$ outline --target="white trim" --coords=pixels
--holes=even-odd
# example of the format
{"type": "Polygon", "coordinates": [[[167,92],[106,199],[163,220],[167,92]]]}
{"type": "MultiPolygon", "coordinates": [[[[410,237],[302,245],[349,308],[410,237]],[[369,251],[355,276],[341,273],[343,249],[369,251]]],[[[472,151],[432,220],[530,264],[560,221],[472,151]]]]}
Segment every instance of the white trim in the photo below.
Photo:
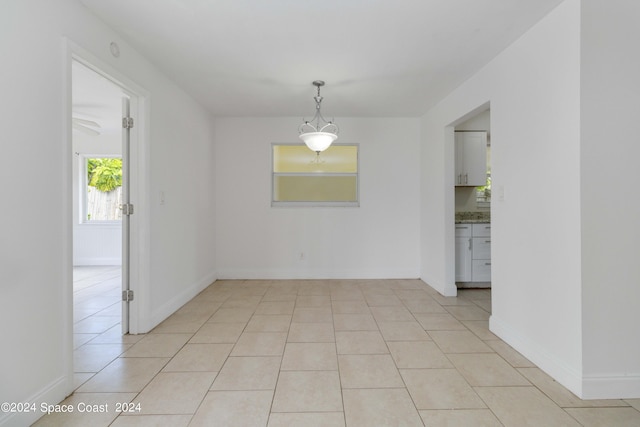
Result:
{"type": "Polygon", "coordinates": [[[35,412],[9,413],[0,412],[0,427],[31,425],[45,414],[41,410],[41,404],[55,404],[65,399],[58,396],[66,396],[70,393],[65,391],[73,384],[68,384],[68,380],[67,376],[62,376],[43,387],[40,391],[25,399],[23,403],[35,404],[35,412]]]}
{"type": "Polygon", "coordinates": [[[76,266],[120,266],[122,262],[122,257],[112,258],[86,257],[76,257],[74,264],[76,266]]]}
{"type": "Polygon", "coordinates": [[[583,376],[582,399],[636,399],[640,398],[640,373],[626,376],[583,376]]]}
{"type": "Polygon", "coordinates": [[[518,331],[499,319],[495,315],[491,315],[489,322],[489,330],[496,335],[536,365],[577,396],[582,398],[582,379],[581,372],[567,365],[544,349],[539,346],[537,342],[531,340],[521,335],[518,331]]]}
{"type": "Polygon", "coordinates": [[[295,270],[296,269],[224,269],[218,271],[218,280],[261,280],[316,279],[418,279],[419,275],[419,271],[415,270],[394,270],[376,269],[372,267],[370,268],[349,270],[349,269],[338,270],[334,269],[315,269],[307,268],[295,270]]]}
{"type": "Polygon", "coordinates": [[[198,282],[192,284],[186,288],[180,293],[164,304],[152,313],[149,323],[145,325],[141,332],[142,333],[148,332],[178,310],[180,308],[217,280],[217,274],[213,272],[201,278],[198,282]]]}

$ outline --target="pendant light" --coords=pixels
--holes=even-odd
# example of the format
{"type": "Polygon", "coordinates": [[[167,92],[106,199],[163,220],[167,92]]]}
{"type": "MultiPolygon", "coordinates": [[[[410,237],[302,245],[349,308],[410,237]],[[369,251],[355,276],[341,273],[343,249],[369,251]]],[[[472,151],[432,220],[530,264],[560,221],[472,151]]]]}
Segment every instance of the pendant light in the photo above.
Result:
{"type": "Polygon", "coordinates": [[[299,126],[299,138],[306,144],[308,148],[314,151],[318,154],[328,148],[338,137],[337,135],[339,130],[338,126],[331,121],[327,121],[321,114],[321,103],[323,99],[320,95],[320,89],[326,82],[319,80],[315,80],[312,84],[317,87],[317,96],[313,97],[316,103],[316,109],[314,117],[310,120],[306,120],[299,126]]]}

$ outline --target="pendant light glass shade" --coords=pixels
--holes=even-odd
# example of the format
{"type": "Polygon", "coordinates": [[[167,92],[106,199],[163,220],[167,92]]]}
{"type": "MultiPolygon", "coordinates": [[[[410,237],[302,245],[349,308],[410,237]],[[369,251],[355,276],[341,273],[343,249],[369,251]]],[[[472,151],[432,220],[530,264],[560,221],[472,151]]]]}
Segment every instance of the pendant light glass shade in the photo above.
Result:
{"type": "Polygon", "coordinates": [[[299,135],[300,139],[307,145],[307,147],[313,151],[320,152],[325,150],[337,139],[337,135],[333,133],[327,132],[308,132],[299,135]]]}
{"type": "Polygon", "coordinates": [[[331,121],[325,120],[321,113],[321,103],[323,99],[320,95],[320,87],[324,85],[323,81],[318,80],[313,82],[313,85],[317,87],[317,95],[314,99],[316,103],[316,112],[314,116],[311,120],[303,122],[299,128],[300,139],[306,144],[308,148],[318,153],[327,149],[338,137],[338,126],[331,121]]]}

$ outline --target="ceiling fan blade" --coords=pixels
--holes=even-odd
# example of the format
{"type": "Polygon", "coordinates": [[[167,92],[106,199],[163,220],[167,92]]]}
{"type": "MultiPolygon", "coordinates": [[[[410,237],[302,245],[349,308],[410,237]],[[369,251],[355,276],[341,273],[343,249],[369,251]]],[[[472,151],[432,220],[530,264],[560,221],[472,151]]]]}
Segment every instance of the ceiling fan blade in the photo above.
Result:
{"type": "Polygon", "coordinates": [[[99,136],[101,133],[100,131],[76,122],[74,121],[72,124],[73,129],[77,130],[89,135],[95,136],[99,136]]]}
{"type": "Polygon", "coordinates": [[[78,117],[73,117],[72,120],[75,123],[89,127],[95,128],[97,129],[101,129],[101,126],[97,122],[89,120],[77,118],[78,117]]]}

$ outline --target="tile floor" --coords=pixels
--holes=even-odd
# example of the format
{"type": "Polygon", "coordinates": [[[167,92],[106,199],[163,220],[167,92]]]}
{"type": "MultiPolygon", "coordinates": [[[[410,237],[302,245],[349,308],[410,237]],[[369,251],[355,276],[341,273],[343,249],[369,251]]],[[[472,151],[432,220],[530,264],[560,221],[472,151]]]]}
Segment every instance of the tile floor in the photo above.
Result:
{"type": "Polygon", "coordinates": [[[365,426],[640,426],[640,400],[581,401],[487,330],[491,303],[489,290],[462,290],[457,298],[444,298],[418,280],[360,280],[292,281],[217,281],[147,335],[120,337],[110,291],[100,298],[102,309],[89,317],[89,307],[80,302],[76,307],[78,323],[76,359],[78,390],[65,402],[109,404],[109,413],[48,415],[35,424],[44,426],[365,426]],[[131,412],[116,413],[113,409],[118,402],[131,402],[131,412]],[[100,326],[93,327],[82,315],[95,319],[100,326]]]}

